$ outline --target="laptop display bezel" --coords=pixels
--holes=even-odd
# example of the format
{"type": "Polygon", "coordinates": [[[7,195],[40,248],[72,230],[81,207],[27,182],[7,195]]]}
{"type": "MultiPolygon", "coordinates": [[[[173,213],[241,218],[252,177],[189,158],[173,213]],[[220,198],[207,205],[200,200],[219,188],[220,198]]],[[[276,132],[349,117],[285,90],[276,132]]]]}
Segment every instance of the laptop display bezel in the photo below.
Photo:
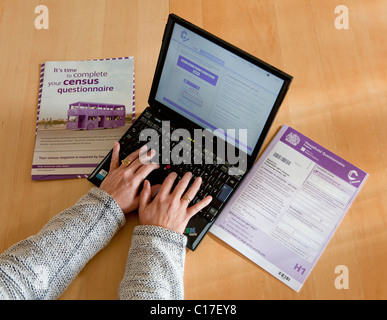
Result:
{"type": "Polygon", "coordinates": [[[180,123],[184,123],[187,129],[204,128],[186,118],[172,109],[168,106],[156,100],[156,94],[158,89],[163,68],[166,58],[174,27],[176,23],[212,42],[253,64],[276,76],[284,81],[275,102],[258,139],[251,154],[247,156],[247,166],[249,170],[254,163],[257,157],[267,135],[278,111],[282,103],[293,77],[263,61],[229,43],[174,14],[170,14],[167,23],[163,37],[161,48],[151,88],[148,103],[151,108],[155,108],[162,112],[172,119],[176,120],[180,123]]]}

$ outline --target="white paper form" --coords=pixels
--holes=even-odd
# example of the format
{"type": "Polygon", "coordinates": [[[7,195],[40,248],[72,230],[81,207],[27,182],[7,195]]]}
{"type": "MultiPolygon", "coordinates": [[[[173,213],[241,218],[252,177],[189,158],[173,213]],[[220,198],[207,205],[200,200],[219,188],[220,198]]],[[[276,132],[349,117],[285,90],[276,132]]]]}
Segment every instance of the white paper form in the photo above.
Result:
{"type": "Polygon", "coordinates": [[[298,292],[367,178],[368,174],[320,146],[297,131],[285,125],[273,140],[227,205],[211,229],[211,232],[298,292]]]}

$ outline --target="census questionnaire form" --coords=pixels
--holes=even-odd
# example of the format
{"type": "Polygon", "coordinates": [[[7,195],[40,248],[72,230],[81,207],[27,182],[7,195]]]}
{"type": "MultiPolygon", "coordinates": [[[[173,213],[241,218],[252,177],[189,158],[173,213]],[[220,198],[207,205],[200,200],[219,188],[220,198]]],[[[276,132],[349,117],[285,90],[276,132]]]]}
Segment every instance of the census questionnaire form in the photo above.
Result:
{"type": "Polygon", "coordinates": [[[211,232],[298,292],[354,200],[368,176],[368,174],[320,146],[292,128],[284,125],[244,181],[213,226],[211,232]]]}

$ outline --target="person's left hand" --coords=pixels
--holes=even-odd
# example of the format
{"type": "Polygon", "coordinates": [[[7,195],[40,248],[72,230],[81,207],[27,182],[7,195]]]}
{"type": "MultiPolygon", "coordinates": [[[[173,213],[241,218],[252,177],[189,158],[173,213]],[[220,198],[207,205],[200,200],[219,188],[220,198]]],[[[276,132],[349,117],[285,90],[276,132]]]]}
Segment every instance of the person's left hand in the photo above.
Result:
{"type": "MultiPolygon", "coordinates": [[[[120,145],[117,141],[114,146],[112,156],[109,173],[99,187],[113,197],[124,213],[128,213],[138,208],[139,204],[139,198],[138,191],[141,184],[151,171],[159,168],[159,164],[149,162],[155,156],[155,151],[152,150],[146,154],[146,145],[128,156],[125,160],[128,160],[129,165],[119,164],[119,155],[120,145]]],[[[157,185],[152,187],[152,194],[155,194],[161,186],[157,185]]]]}

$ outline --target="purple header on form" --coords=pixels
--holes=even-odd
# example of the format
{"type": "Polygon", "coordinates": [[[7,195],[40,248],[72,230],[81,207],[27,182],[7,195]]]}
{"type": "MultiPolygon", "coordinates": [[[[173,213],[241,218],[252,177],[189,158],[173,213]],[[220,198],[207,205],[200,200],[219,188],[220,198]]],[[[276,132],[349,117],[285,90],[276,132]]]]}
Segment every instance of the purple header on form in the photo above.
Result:
{"type": "Polygon", "coordinates": [[[355,166],[334,154],[300,133],[293,128],[289,127],[279,140],[301,153],[306,157],[323,167],[355,187],[359,187],[364,179],[368,174],[355,166]]]}
{"type": "Polygon", "coordinates": [[[186,58],[179,55],[177,63],[178,66],[191,73],[214,86],[216,86],[217,80],[218,80],[218,76],[202,67],[193,62],[186,58]]]}

